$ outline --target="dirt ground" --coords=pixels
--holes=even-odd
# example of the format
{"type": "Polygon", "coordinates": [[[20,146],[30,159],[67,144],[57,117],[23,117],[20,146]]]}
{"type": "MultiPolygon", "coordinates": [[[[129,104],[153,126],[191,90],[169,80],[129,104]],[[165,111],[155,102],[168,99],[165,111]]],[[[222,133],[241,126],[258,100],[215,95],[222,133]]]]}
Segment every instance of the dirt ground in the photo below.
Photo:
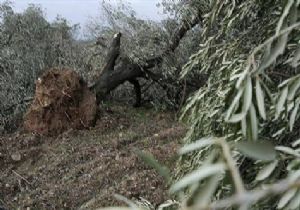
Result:
{"type": "Polygon", "coordinates": [[[102,107],[102,111],[95,127],[88,130],[70,130],[55,138],[26,134],[21,131],[12,135],[0,137],[0,205],[8,209],[94,209],[102,206],[121,205],[114,197],[115,193],[123,195],[128,198],[137,198],[141,197],[149,201],[154,205],[158,205],[168,199],[167,187],[157,172],[142,162],[133,152],[135,148],[150,152],[161,162],[173,169],[179,142],[185,133],[185,128],[176,121],[173,113],[157,112],[152,109],[141,108],[135,109],[131,107],[114,105],[112,106],[102,107]]]}

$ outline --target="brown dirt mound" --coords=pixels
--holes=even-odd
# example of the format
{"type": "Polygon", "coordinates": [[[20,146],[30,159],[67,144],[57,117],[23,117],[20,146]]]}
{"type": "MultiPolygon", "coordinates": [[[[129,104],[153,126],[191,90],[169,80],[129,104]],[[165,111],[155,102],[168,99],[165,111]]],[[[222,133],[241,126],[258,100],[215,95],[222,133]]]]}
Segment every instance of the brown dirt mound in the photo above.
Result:
{"type": "Polygon", "coordinates": [[[50,69],[43,74],[36,82],[36,91],[34,100],[24,118],[24,126],[25,130],[44,135],[56,135],[71,128],[80,129],[89,127],[94,123],[97,109],[96,100],[96,95],[90,92],[86,84],[75,71],[67,69],[50,69]]]}

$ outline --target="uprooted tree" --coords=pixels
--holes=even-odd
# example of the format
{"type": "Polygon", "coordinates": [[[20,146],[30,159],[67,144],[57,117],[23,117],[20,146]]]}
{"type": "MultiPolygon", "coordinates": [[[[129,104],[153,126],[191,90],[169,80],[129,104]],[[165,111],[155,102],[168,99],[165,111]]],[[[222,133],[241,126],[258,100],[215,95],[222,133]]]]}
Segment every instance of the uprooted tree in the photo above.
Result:
{"type": "Polygon", "coordinates": [[[120,56],[120,44],[121,40],[121,33],[115,34],[106,59],[106,63],[99,78],[91,88],[96,92],[97,96],[98,103],[102,97],[118,86],[128,80],[134,87],[136,94],[136,101],[135,106],[140,106],[141,102],[141,90],[138,78],[142,78],[149,79],[159,82],[162,78],[161,74],[154,73],[150,69],[161,64],[164,58],[168,56],[170,53],[174,52],[178,45],[180,41],[184,36],[188,30],[189,30],[199,23],[201,20],[200,14],[191,20],[184,20],[180,26],[175,32],[173,36],[169,42],[170,44],[162,54],[153,58],[149,58],[148,60],[144,61],[145,65],[138,64],[133,61],[128,57],[124,55],[120,56]],[[119,56],[119,62],[117,65],[116,61],[119,56]]]}
{"type": "Polygon", "coordinates": [[[193,16],[191,20],[183,20],[179,27],[171,38],[167,47],[162,54],[148,59],[141,64],[135,62],[127,56],[120,53],[121,36],[120,32],[115,34],[108,50],[103,68],[99,77],[94,84],[89,87],[89,91],[85,82],[80,79],[78,75],[70,70],[64,69],[60,70],[54,69],[47,71],[37,80],[35,97],[31,106],[25,116],[24,125],[26,130],[43,134],[57,134],[71,128],[76,128],[89,127],[95,122],[96,114],[96,104],[99,104],[108,93],[127,81],[131,83],[134,87],[136,98],[135,107],[141,106],[141,87],[139,81],[140,77],[146,80],[151,80],[158,83],[164,87],[166,81],[162,81],[162,77],[161,73],[154,73],[151,69],[155,67],[160,66],[164,59],[175,51],[181,40],[187,32],[201,21],[201,16],[198,14],[193,16]],[[94,92],[96,100],[92,97],[94,92]]]}

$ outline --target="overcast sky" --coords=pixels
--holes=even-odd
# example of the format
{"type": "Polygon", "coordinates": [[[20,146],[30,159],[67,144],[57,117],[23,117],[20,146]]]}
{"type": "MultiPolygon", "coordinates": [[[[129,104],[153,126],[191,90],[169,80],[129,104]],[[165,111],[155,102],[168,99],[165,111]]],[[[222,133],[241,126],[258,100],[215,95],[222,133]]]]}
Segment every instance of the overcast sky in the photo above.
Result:
{"type": "MultiPolygon", "coordinates": [[[[68,19],[72,24],[79,23],[82,25],[84,25],[90,17],[95,17],[100,15],[100,4],[103,0],[12,0],[14,7],[15,12],[22,12],[30,3],[37,4],[41,5],[44,9],[47,17],[50,21],[55,19],[58,14],[68,19]]],[[[161,0],[123,0],[129,2],[134,10],[136,11],[138,16],[147,19],[160,20],[162,16],[158,9],[155,5],[161,0]]],[[[118,0],[105,0],[113,3],[118,0]]],[[[1,3],[5,0],[0,0],[1,3]]]]}

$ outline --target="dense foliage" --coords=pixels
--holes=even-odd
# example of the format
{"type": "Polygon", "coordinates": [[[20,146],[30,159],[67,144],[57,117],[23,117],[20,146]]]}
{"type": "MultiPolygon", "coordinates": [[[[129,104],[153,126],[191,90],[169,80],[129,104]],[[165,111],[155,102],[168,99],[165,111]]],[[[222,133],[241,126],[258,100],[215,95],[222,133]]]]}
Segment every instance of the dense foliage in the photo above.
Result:
{"type": "MultiPolygon", "coordinates": [[[[171,194],[176,195],[177,201],[168,201],[159,207],[159,209],[270,209],[299,209],[300,205],[299,130],[300,125],[299,116],[300,92],[299,67],[300,50],[299,41],[299,1],[295,0],[262,1],[258,0],[238,1],[228,1],[191,1],[199,4],[203,19],[200,50],[192,56],[183,69],[181,77],[197,72],[208,75],[207,84],[199,89],[189,100],[183,110],[182,119],[190,125],[190,129],[184,141],[186,145],[179,150],[181,157],[175,179],[170,189],[171,194]]],[[[155,168],[170,182],[170,176],[168,171],[147,154],[139,154],[147,163],[155,168]]],[[[132,207],[138,209],[139,205],[124,198],[118,197],[132,207]]],[[[178,11],[175,5],[165,3],[170,11],[178,11]]]]}
{"type": "Polygon", "coordinates": [[[24,112],[27,107],[27,103],[34,93],[35,81],[44,70],[54,66],[68,66],[76,70],[82,69],[84,63],[82,61],[84,57],[79,53],[81,51],[77,43],[74,42],[74,32],[75,34],[78,26],[70,26],[65,19],[58,18],[52,23],[47,22],[41,8],[31,5],[21,14],[15,13],[9,3],[4,3],[0,5],[0,16],[1,20],[0,25],[0,95],[0,129],[13,130],[21,119],[24,112]]]}
{"type": "Polygon", "coordinates": [[[188,189],[190,197],[186,200],[185,205],[192,209],[222,208],[240,206],[240,209],[271,209],[276,208],[298,209],[300,204],[299,175],[299,125],[299,87],[300,87],[298,66],[299,54],[299,1],[294,0],[282,1],[271,1],[250,0],[246,1],[207,1],[208,13],[203,14],[203,28],[201,48],[184,67],[183,76],[193,71],[200,71],[209,75],[207,85],[199,89],[190,99],[183,111],[183,119],[187,120],[191,128],[185,139],[187,146],[181,149],[182,156],[177,177],[185,176],[172,186],[171,191],[176,192],[188,189]]]}
{"type": "MultiPolygon", "coordinates": [[[[194,209],[299,209],[300,205],[299,132],[299,107],[300,103],[299,92],[300,84],[298,67],[300,55],[299,36],[299,1],[293,0],[262,1],[258,0],[238,1],[202,1],[188,1],[200,10],[203,18],[200,48],[190,59],[183,69],[181,77],[197,72],[208,75],[207,84],[199,89],[189,100],[183,110],[182,119],[190,125],[190,129],[184,141],[186,145],[179,151],[181,157],[174,183],[171,185],[170,192],[175,195],[178,201],[169,201],[158,208],[194,209]]],[[[144,159],[147,163],[157,169],[169,183],[170,177],[168,171],[147,154],[139,153],[140,157],[144,159]]],[[[180,7],[185,1],[173,4],[163,0],[164,7],[174,15],[180,12],[180,7]]],[[[125,198],[117,196],[131,207],[138,209],[139,205],[125,198]]],[[[186,15],[189,11],[182,11],[186,15]]]]}

